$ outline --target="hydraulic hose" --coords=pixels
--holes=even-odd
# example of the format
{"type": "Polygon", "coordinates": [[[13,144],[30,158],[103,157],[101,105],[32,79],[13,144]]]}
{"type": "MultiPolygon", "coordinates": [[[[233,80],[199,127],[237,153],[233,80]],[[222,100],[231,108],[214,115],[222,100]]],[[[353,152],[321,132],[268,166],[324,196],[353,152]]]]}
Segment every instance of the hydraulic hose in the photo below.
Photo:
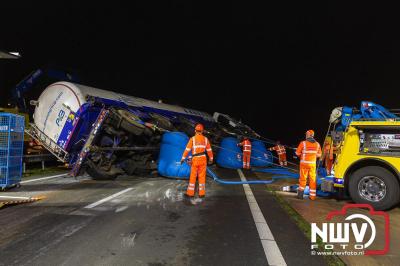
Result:
{"type": "MultiPolygon", "coordinates": [[[[227,185],[232,185],[253,184],[270,184],[277,180],[275,179],[289,178],[293,179],[294,178],[298,178],[298,175],[291,173],[284,169],[275,168],[267,169],[254,169],[251,171],[256,172],[264,172],[276,174],[277,175],[272,176],[272,180],[261,180],[239,181],[232,181],[220,179],[208,166],[207,168],[207,172],[208,176],[212,177],[214,181],[220,184],[227,185]]],[[[166,178],[181,180],[186,180],[189,178],[185,177],[173,177],[169,176],[166,178]]]]}
{"type": "MultiPolygon", "coordinates": [[[[282,166],[276,163],[272,162],[270,164],[277,166],[281,168],[282,168],[293,171],[297,171],[297,170],[286,166],[282,166]]],[[[226,148],[222,147],[218,145],[213,144],[212,147],[216,147],[216,148],[225,150],[229,152],[236,153],[236,151],[226,148]]],[[[266,160],[259,158],[253,157],[255,156],[250,156],[252,159],[265,162],[266,160]]],[[[272,155],[273,158],[278,158],[276,157],[272,155]]]]}
{"type": "Polygon", "coordinates": [[[286,175],[276,175],[272,176],[272,180],[273,178],[274,180],[277,179],[298,179],[298,175],[297,177],[286,175]]]}
{"type": "Polygon", "coordinates": [[[298,178],[299,176],[299,174],[291,172],[285,169],[273,168],[252,168],[252,171],[255,172],[271,173],[274,174],[283,175],[292,178],[298,178]]]}
{"type": "Polygon", "coordinates": [[[253,184],[270,184],[274,182],[276,180],[259,180],[241,181],[233,181],[223,180],[218,177],[211,169],[207,168],[207,174],[213,178],[213,180],[220,184],[229,185],[234,185],[253,184]]]}

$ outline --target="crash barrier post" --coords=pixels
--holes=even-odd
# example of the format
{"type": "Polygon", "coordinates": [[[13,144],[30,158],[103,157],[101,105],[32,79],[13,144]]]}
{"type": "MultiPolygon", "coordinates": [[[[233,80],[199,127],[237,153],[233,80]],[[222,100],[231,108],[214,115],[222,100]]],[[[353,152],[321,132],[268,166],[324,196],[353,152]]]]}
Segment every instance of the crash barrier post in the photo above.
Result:
{"type": "Polygon", "coordinates": [[[17,185],[20,183],[22,175],[22,162],[24,138],[24,117],[15,114],[5,113],[0,113],[0,188],[4,189],[11,186],[17,185]]]}
{"type": "Polygon", "coordinates": [[[57,160],[56,159],[53,154],[38,154],[36,155],[24,155],[23,158],[23,173],[27,172],[26,171],[26,164],[38,162],[41,162],[42,170],[45,170],[45,162],[57,160]]]}

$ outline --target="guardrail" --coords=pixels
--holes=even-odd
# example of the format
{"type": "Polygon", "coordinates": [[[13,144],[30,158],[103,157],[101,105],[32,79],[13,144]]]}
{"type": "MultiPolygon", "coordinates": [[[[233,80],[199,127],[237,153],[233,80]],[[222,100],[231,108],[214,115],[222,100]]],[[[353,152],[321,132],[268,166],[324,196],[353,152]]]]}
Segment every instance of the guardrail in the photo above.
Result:
{"type": "Polygon", "coordinates": [[[28,163],[41,162],[42,168],[43,171],[45,168],[45,162],[51,161],[55,161],[58,159],[52,154],[40,154],[38,155],[24,155],[23,158],[23,173],[27,172],[26,171],[26,164],[28,163]]]}

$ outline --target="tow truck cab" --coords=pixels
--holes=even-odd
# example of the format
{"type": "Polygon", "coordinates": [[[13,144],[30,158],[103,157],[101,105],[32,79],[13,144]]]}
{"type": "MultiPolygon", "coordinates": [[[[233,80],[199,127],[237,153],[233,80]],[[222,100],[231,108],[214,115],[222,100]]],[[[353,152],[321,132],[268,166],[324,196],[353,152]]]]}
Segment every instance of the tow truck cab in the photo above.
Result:
{"type": "Polygon", "coordinates": [[[400,201],[400,121],[392,119],[388,121],[352,121],[349,125],[347,129],[339,134],[332,133],[333,140],[336,147],[336,159],[333,167],[334,183],[335,188],[345,190],[356,203],[367,203],[373,206],[377,210],[384,210],[396,206],[400,201]]]}

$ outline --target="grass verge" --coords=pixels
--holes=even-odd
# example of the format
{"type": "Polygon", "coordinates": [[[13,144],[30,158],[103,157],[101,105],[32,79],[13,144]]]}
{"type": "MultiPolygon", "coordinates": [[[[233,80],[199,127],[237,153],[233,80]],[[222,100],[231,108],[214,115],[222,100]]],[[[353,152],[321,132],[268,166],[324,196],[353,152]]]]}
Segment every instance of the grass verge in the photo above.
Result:
{"type": "MultiPolygon", "coordinates": [[[[281,206],[288,214],[294,221],[307,238],[311,240],[311,225],[284,199],[277,193],[273,190],[267,186],[267,190],[272,193],[272,194],[277,201],[281,206]]],[[[323,256],[328,265],[333,266],[342,266],[346,265],[338,256],[332,255],[326,255],[328,256],[323,256]]],[[[318,237],[317,242],[318,246],[323,246],[322,240],[318,237]]],[[[329,251],[324,249],[319,249],[318,251],[325,252],[329,251]]]]}

